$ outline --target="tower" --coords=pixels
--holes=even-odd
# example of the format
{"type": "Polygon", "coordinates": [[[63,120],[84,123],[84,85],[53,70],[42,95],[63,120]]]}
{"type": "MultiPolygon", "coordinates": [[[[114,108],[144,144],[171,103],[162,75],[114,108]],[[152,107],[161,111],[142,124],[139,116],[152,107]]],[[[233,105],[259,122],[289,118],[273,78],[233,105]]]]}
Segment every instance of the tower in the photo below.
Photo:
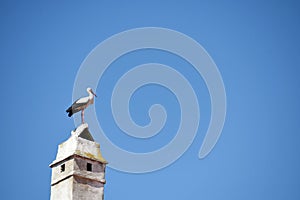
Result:
{"type": "Polygon", "coordinates": [[[81,124],[78,128],[71,132],[71,135],[69,139],[58,146],[58,150],[56,158],[50,165],[52,169],[51,190],[51,200],[103,200],[104,196],[104,184],[106,183],[105,176],[105,169],[107,162],[102,156],[100,150],[100,145],[95,142],[88,129],[88,124],[81,124]]]}

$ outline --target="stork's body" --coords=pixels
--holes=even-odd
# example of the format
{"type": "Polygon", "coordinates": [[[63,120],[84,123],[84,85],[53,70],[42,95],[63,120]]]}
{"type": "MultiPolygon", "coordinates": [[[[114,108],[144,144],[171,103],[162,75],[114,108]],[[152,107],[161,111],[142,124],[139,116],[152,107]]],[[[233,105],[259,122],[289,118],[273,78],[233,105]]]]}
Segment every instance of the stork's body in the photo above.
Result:
{"type": "Polygon", "coordinates": [[[81,111],[81,119],[83,124],[84,122],[84,111],[89,105],[94,103],[94,96],[98,97],[96,95],[91,88],[87,88],[87,93],[88,91],[89,96],[78,99],[65,111],[68,112],[68,116],[71,117],[73,114],[78,112],[81,111]]]}

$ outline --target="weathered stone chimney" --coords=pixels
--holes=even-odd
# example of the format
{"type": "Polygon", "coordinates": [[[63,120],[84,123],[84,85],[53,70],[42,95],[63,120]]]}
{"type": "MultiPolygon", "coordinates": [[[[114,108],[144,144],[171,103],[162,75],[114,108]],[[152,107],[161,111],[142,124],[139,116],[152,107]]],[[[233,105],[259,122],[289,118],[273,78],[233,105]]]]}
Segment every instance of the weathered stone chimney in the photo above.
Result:
{"type": "Polygon", "coordinates": [[[88,124],[81,124],[76,130],[72,131],[69,139],[58,146],[58,150],[56,158],[50,165],[52,169],[51,192],[51,200],[104,200],[104,184],[106,183],[105,176],[105,169],[107,162],[102,156],[100,150],[100,145],[94,141],[94,140],[88,129],[88,124]]]}

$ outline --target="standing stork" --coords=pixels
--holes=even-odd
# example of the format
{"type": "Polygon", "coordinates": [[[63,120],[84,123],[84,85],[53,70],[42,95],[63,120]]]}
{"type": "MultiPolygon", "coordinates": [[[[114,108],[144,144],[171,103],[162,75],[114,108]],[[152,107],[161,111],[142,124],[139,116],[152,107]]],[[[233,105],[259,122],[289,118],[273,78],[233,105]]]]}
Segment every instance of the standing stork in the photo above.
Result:
{"type": "Polygon", "coordinates": [[[87,88],[87,93],[88,91],[89,96],[80,98],[75,101],[66,111],[67,112],[69,117],[71,117],[73,114],[78,112],[81,111],[81,120],[83,125],[84,123],[84,111],[89,105],[94,103],[94,96],[97,97],[97,96],[93,91],[91,88],[87,88]]]}

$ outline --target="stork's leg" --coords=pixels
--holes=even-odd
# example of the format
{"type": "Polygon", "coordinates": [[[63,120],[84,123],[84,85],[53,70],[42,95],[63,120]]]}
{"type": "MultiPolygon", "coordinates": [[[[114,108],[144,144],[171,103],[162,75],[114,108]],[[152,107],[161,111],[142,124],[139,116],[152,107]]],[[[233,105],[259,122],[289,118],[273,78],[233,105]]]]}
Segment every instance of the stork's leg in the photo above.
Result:
{"type": "Polygon", "coordinates": [[[82,124],[84,124],[84,108],[81,113],[81,116],[82,124]]]}

